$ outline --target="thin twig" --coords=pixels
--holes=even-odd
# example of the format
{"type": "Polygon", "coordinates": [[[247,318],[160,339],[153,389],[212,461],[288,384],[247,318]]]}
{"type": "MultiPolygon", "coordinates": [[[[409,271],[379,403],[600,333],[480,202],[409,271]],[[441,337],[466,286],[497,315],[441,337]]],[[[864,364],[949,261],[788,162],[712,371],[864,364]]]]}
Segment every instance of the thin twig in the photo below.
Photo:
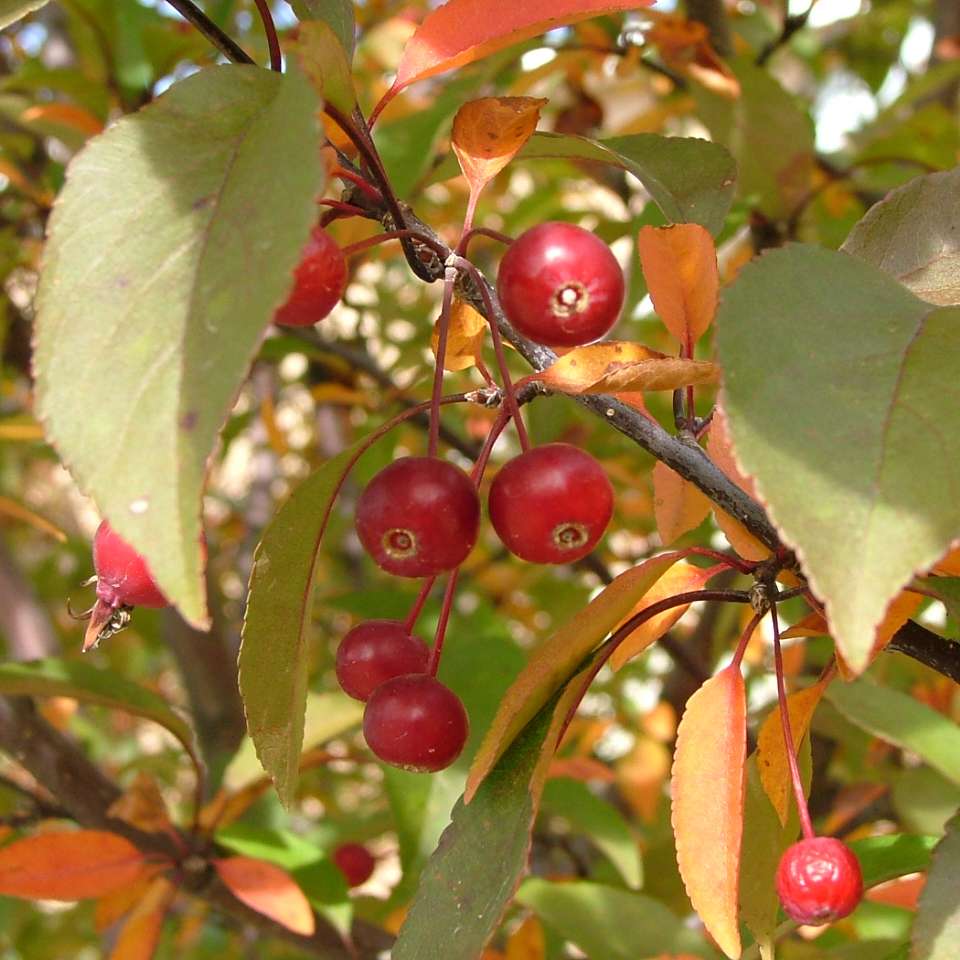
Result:
{"type": "Polygon", "coordinates": [[[255,61],[190,0],[168,0],[171,6],[175,9],[216,47],[230,62],[238,64],[255,65],[255,61]]]}

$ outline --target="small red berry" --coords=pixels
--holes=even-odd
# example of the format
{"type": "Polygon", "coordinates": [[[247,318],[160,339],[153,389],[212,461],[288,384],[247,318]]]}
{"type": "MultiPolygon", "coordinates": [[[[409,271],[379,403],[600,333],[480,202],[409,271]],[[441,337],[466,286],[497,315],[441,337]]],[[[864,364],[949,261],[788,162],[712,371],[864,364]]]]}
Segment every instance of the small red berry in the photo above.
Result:
{"type": "Polygon", "coordinates": [[[607,245],[592,233],[571,223],[545,222],[525,232],[513,242],[502,259],[497,278],[497,292],[505,314],[518,331],[536,342],[552,346],[576,346],[591,342],[605,335],[614,326],[623,305],[625,288],[622,270],[607,245]]]}
{"type": "Polygon", "coordinates": [[[93,558],[97,579],[96,596],[113,609],[122,606],[162,608],[168,606],[169,602],[159,589],[143,556],[116,533],[107,521],[103,520],[97,530],[93,541],[93,558]]]}
{"type": "Polygon", "coordinates": [[[376,860],[366,847],[358,843],[346,843],[339,845],[334,851],[331,858],[344,876],[349,887],[360,886],[369,879],[375,868],[376,860]]]}
{"type": "Polygon", "coordinates": [[[366,701],[377,687],[388,680],[400,675],[426,672],[429,659],[429,649],[422,640],[410,634],[400,621],[379,619],[360,623],[346,634],[338,647],[336,657],[336,674],[339,684],[347,694],[356,699],[366,701]]]}
{"type": "Polygon", "coordinates": [[[516,555],[531,562],[561,564],[576,561],[590,552],[602,536],[611,518],[613,507],[613,489],[603,469],[591,455],[569,444],[554,443],[531,449],[510,461],[499,471],[491,486],[488,503],[491,522],[506,547],[516,555]]]}
{"type": "Polygon", "coordinates": [[[311,326],[326,317],[342,297],[347,281],[347,268],[346,261],[338,245],[325,231],[316,226],[302,252],[300,261],[294,270],[294,286],[286,302],[276,310],[273,321],[279,325],[297,327],[311,326]]]}
{"type": "Polygon", "coordinates": [[[473,482],[461,469],[446,461],[429,457],[398,459],[374,477],[359,498],[356,511],[356,528],[363,546],[381,568],[396,575],[415,578],[430,576],[456,568],[465,559],[476,541],[479,523],[479,503],[473,482]]]}
{"type": "Polygon", "coordinates": [[[800,924],[821,925],[848,916],[860,902],[863,890],[862,874],[857,858],[847,846],[837,839],[828,837],[816,837],[799,841],[788,848],[781,858],[776,875],[776,887],[779,898],[787,915],[800,924]]]}
{"type": "Polygon", "coordinates": [[[363,729],[367,743],[375,755],[386,763],[417,772],[434,772],[448,767],[460,754],[468,737],[469,726],[466,712],[460,699],[448,688],[428,674],[412,674],[394,678],[379,686],[369,698],[364,712],[363,729]]]}

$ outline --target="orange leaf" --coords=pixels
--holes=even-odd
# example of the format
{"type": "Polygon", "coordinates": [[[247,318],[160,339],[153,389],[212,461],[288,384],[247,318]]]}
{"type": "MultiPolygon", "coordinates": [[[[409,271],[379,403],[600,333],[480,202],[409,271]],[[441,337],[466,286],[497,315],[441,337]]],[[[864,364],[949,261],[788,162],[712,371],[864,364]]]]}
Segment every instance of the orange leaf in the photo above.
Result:
{"type": "Polygon", "coordinates": [[[657,313],[671,334],[692,353],[692,347],[709,327],[716,312],[719,284],[719,275],[714,242],[709,232],[698,224],[679,224],[665,227],[644,226],[639,232],[638,251],[650,295],[657,313]]]}
{"type": "Polygon", "coordinates": [[[390,98],[410,83],[478,60],[506,47],[539,35],[558,27],[614,12],[631,10],[650,5],[651,0],[495,0],[450,0],[426,17],[405,48],[393,86],[384,101],[390,98]]]}
{"type": "Polygon", "coordinates": [[[214,860],[213,865],[223,882],[237,898],[251,908],[296,933],[306,936],[313,935],[315,928],[315,919],[309,902],[301,889],[286,872],[274,865],[261,860],[242,856],[236,856],[225,859],[214,860]]]}
{"type": "Polygon", "coordinates": [[[679,870],[692,905],[721,950],[731,958],[740,957],[741,947],[738,919],[739,873],[743,820],[746,744],[746,711],[744,682],[738,668],[731,665],[707,681],[688,701],[678,731],[672,775],[672,824],[675,836],[679,870]]]}
{"type": "Polygon", "coordinates": [[[507,691],[471,765],[464,794],[465,802],[469,803],[480,784],[515,737],[571,676],[587,655],[599,645],[635,604],[681,555],[675,552],[651,558],[618,576],[595,598],[535,651],[525,667],[507,691]]]}
{"type": "Polygon", "coordinates": [[[933,566],[933,572],[940,575],[949,576],[960,577],[960,546],[954,546],[933,566]]]}
{"type": "Polygon", "coordinates": [[[109,807],[108,815],[120,819],[146,832],[160,832],[172,827],[166,807],[156,782],[149,774],[140,771],[124,794],[109,807]]]}
{"type": "Polygon", "coordinates": [[[96,117],[84,109],[64,103],[48,103],[29,107],[21,114],[21,120],[26,123],[39,122],[47,122],[70,128],[88,136],[95,135],[103,131],[103,123],[96,117]]]}
{"type": "Polygon", "coordinates": [[[709,42],[707,29],[702,23],[671,14],[660,14],[648,34],[649,41],[657,45],[665,65],[696,80],[715,93],[733,99],[740,95],[740,84],[736,77],[715,51],[709,42]]]}
{"type": "MultiPolygon", "coordinates": [[[[637,604],[625,620],[653,604],[672,596],[701,588],[717,571],[709,568],[697,567],[685,561],[680,561],[666,571],[637,604]]],[[[626,662],[645,650],[664,635],[683,615],[690,606],[686,605],[678,606],[656,615],[639,626],[624,639],[610,657],[610,666],[618,671],[626,662]]]]}
{"type": "Polygon", "coordinates": [[[477,193],[507,165],[535,131],[540,115],[540,108],[547,103],[546,99],[526,97],[490,97],[471,101],[460,107],[453,121],[452,146],[473,195],[477,193]]]}
{"type": "Polygon", "coordinates": [[[131,912],[117,939],[109,960],[151,960],[158,944],[167,912],[176,895],[176,887],[169,881],[162,877],[154,880],[131,912]]]}
{"type": "Polygon", "coordinates": [[[666,547],[685,533],[696,528],[704,519],[710,511],[710,501],[702,491],[663,463],[658,461],[653,468],[654,511],[657,527],[662,542],[666,547]]]}
{"type": "Polygon", "coordinates": [[[82,830],[78,831],[46,833],[20,840],[0,849],[0,894],[31,899],[48,899],[69,901],[100,897],[137,880],[146,866],[144,855],[126,839],[107,831],[82,830]]]}
{"type": "Polygon", "coordinates": [[[583,782],[590,782],[613,783],[616,779],[615,775],[611,769],[601,762],[590,757],[578,756],[554,758],[550,763],[547,774],[547,779],[562,778],[568,778],[583,782]]]}
{"type": "MultiPolygon", "coordinates": [[[[463,301],[455,300],[451,309],[444,362],[444,369],[451,372],[460,371],[476,365],[481,356],[484,340],[488,325],[486,319],[470,305],[463,301]]],[[[439,333],[435,325],[431,341],[431,347],[436,357],[438,347],[439,333]]]]}
{"type": "Polygon", "coordinates": [[[873,902],[915,911],[917,907],[917,902],[926,882],[926,875],[921,873],[914,873],[895,878],[872,888],[864,893],[865,899],[873,902]]]}
{"type": "Polygon", "coordinates": [[[95,930],[101,933],[133,909],[135,905],[143,899],[154,880],[157,871],[163,868],[158,866],[154,869],[146,868],[137,880],[127,885],[118,888],[99,898],[96,903],[94,917],[95,930]]]}
{"type": "Polygon", "coordinates": [[[830,636],[829,628],[823,616],[816,611],[812,611],[799,620],[787,630],[781,634],[782,639],[786,639],[802,637],[811,637],[830,636]]]}
{"type": "Polygon", "coordinates": [[[624,798],[633,810],[646,822],[653,822],[656,818],[660,803],[664,796],[663,786],[670,772],[670,753],[665,745],[652,739],[639,738],[631,751],[617,762],[616,767],[619,789],[624,798]]]}
{"type": "Polygon", "coordinates": [[[636,343],[621,341],[606,341],[571,350],[533,379],[540,379],[550,390],[575,395],[587,393],[613,393],[652,390],[673,390],[683,386],[718,382],[720,369],[712,363],[667,356],[636,343]]]}
{"type": "Polygon", "coordinates": [[[531,915],[526,918],[508,939],[505,948],[505,960],[543,960],[546,950],[545,937],[542,925],[536,916],[531,915]]]}
{"type": "MultiPolygon", "coordinates": [[[[790,776],[780,716],[779,706],[775,706],[767,716],[758,735],[757,746],[757,766],[762,786],[777,814],[782,826],[786,826],[791,794],[790,776]]],[[[808,729],[814,712],[830,679],[827,677],[813,685],[788,696],[787,700],[794,751],[798,750],[808,729]]]]}

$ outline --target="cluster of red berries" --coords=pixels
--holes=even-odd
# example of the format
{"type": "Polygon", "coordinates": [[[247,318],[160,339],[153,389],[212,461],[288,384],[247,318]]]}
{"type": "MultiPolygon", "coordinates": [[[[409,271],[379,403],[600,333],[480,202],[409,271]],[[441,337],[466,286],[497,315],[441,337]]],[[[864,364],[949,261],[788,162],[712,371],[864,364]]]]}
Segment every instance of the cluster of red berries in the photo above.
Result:
{"type": "MultiPolygon", "coordinates": [[[[398,621],[375,620],[359,624],[344,637],[337,654],[337,676],[345,692],[365,702],[364,731],[370,749],[383,761],[416,771],[437,771],[457,759],[468,736],[467,715],[459,698],[427,671],[430,658],[426,645],[398,621]]],[[[498,292],[508,318],[522,334],[549,345],[574,345],[595,339],[610,330],[622,306],[624,286],[621,268],[606,246],[591,233],[566,223],[547,223],[530,230],[513,243],[503,259],[498,278],[498,292]]],[[[377,565],[396,576],[426,578],[453,571],[463,563],[477,540],[481,513],[476,480],[451,463],[434,457],[403,457],[375,476],[360,496],[356,511],[356,527],[361,543],[377,565]]],[[[529,562],[561,564],[579,560],[594,548],[607,527],[613,508],[613,489],[602,468],[590,455],[570,444],[554,443],[526,451],[501,468],[490,488],[488,507],[493,528],[509,551],[529,562]]]]}

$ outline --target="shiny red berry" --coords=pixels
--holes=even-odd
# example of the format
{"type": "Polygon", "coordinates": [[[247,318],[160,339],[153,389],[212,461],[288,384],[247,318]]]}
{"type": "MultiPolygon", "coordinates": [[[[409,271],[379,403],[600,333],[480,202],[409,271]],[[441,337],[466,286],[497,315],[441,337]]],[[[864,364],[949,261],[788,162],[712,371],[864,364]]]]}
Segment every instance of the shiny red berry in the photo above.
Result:
{"type": "Polygon", "coordinates": [[[334,862],[344,876],[349,887],[360,886],[369,879],[375,868],[376,860],[366,847],[358,843],[345,843],[340,845],[333,851],[332,858],[334,862]]]}
{"type": "Polygon", "coordinates": [[[776,891],[787,915],[802,925],[822,925],[847,916],[855,909],[861,900],[863,889],[862,873],[857,858],[849,848],[839,840],[828,837],[817,837],[800,841],[787,849],[780,860],[776,876],[776,891]]]}
{"type": "Polygon", "coordinates": [[[336,676],[344,692],[357,699],[365,702],[377,687],[388,680],[400,675],[426,672],[429,659],[429,649],[422,640],[410,634],[400,621],[379,619],[360,623],[346,634],[338,647],[336,657],[336,676]]]}
{"type": "Polygon", "coordinates": [[[342,297],[347,281],[347,268],[346,261],[338,245],[326,232],[319,228],[315,228],[302,252],[300,261],[294,270],[294,286],[286,302],[276,310],[273,321],[279,325],[297,327],[311,326],[326,317],[342,297]]]}
{"type": "Polygon", "coordinates": [[[411,458],[398,459],[374,477],[359,498],[356,511],[356,528],[363,546],[381,568],[398,576],[425,577],[456,568],[465,559],[476,541],[479,523],[479,503],[473,482],[462,470],[446,461],[431,457],[411,458]]]}
{"type": "Polygon", "coordinates": [[[93,558],[97,579],[96,593],[98,598],[110,607],[135,606],[158,608],[169,606],[169,602],[159,589],[143,556],[116,533],[107,521],[103,520],[97,530],[93,541],[93,558]]]}
{"type": "Polygon", "coordinates": [[[561,564],[576,561],[590,552],[602,536],[611,518],[613,507],[613,489],[600,464],[589,454],[569,444],[555,443],[531,449],[510,461],[497,474],[491,486],[489,497],[489,511],[492,524],[506,547],[516,555],[531,562],[561,564]]]}
{"type": "Polygon", "coordinates": [[[605,335],[618,319],[624,300],[625,288],[622,270],[607,245],[594,234],[575,225],[562,222],[546,222],[527,231],[513,242],[502,259],[497,278],[497,292],[505,314],[518,331],[534,341],[551,346],[574,346],[589,343],[605,335]]]}
{"type": "Polygon", "coordinates": [[[467,739],[469,728],[466,712],[460,699],[449,689],[434,678],[425,674],[411,674],[392,679],[377,688],[369,698],[364,712],[363,729],[367,743],[375,755],[386,763],[417,772],[434,772],[448,767],[460,754],[467,739]]]}

